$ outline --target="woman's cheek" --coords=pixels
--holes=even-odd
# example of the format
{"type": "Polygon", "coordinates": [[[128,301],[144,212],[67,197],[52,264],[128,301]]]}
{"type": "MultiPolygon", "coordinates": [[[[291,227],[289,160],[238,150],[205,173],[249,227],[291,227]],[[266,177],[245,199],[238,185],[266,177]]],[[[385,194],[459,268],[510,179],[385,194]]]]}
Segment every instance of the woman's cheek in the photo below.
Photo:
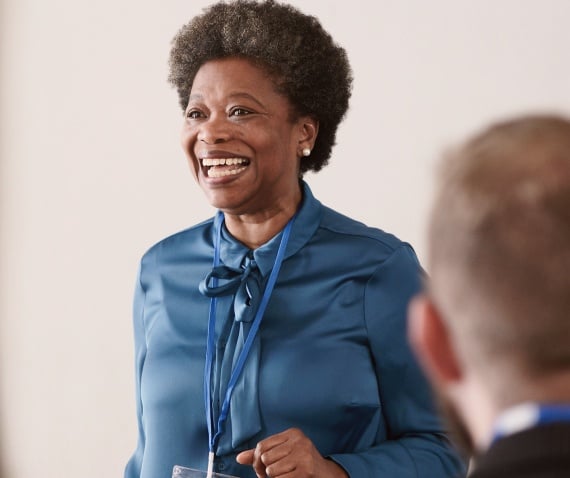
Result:
{"type": "Polygon", "coordinates": [[[200,168],[199,161],[196,157],[194,153],[194,139],[195,135],[185,127],[183,127],[181,132],[180,143],[193,175],[196,179],[198,177],[199,169],[200,168]]]}

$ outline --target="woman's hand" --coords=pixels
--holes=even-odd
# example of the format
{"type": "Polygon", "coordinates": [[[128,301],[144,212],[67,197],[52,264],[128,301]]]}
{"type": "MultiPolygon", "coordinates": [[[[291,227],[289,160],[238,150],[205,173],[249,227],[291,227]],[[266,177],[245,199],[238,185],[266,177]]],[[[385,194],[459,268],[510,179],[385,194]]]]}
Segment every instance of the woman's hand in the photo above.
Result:
{"type": "Polygon", "coordinates": [[[346,472],[338,465],[331,460],[324,458],[317,450],[311,441],[298,429],[292,428],[271,436],[259,442],[255,449],[246,450],[237,455],[237,463],[253,466],[257,476],[263,478],[348,478],[346,472]]]}

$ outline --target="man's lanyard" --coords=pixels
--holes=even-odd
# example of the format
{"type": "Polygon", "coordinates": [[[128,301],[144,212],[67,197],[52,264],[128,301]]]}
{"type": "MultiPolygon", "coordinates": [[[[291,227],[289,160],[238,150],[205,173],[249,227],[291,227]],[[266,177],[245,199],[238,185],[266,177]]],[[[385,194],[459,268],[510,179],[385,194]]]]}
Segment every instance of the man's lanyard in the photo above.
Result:
{"type": "Polygon", "coordinates": [[[541,404],[527,403],[513,407],[500,416],[494,428],[493,442],[505,436],[519,432],[538,425],[543,425],[560,422],[570,422],[570,404],[561,403],[559,404],[541,404]]]}
{"type": "MultiPolygon", "coordinates": [[[[283,261],[295,214],[284,228],[275,261],[253,322],[235,366],[232,370],[218,420],[216,430],[213,416],[211,375],[214,355],[215,341],[216,297],[212,297],[210,303],[206,350],[206,357],[204,377],[204,396],[209,442],[208,477],[212,475],[215,452],[229,412],[230,402],[233,391],[241,373],[260,325],[264,313],[267,306],[283,261]]],[[[214,232],[215,238],[213,268],[218,267],[220,262],[221,229],[224,216],[219,210],[214,220],[214,232]]],[[[214,287],[217,287],[217,278],[213,276],[212,281],[214,287]]]]}

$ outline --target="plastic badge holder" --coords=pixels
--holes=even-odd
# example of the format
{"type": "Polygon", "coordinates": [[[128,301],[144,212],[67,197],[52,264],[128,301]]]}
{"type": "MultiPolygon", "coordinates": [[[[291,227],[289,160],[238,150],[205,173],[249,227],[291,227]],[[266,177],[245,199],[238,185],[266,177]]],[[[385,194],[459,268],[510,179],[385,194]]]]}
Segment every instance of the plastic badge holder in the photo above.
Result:
{"type": "Polygon", "coordinates": [[[205,471],[198,470],[184,467],[176,465],[173,469],[172,478],[240,478],[235,476],[222,474],[217,473],[213,472],[209,474],[205,471]]]}

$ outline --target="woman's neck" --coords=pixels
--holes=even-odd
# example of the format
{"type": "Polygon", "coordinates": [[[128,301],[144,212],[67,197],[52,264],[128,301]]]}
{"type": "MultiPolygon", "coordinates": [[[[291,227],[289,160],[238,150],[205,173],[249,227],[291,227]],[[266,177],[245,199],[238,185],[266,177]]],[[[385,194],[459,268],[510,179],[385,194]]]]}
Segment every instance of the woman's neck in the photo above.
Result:
{"type": "Polygon", "coordinates": [[[224,211],[225,224],[229,232],[238,240],[251,249],[256,249],[267,242],[282,230],[297,211],[302,198],[301,190],[297,194],[285,201],[282,201],[274,207],[253,213],[241,214],[234,214],[224,211]]]}

